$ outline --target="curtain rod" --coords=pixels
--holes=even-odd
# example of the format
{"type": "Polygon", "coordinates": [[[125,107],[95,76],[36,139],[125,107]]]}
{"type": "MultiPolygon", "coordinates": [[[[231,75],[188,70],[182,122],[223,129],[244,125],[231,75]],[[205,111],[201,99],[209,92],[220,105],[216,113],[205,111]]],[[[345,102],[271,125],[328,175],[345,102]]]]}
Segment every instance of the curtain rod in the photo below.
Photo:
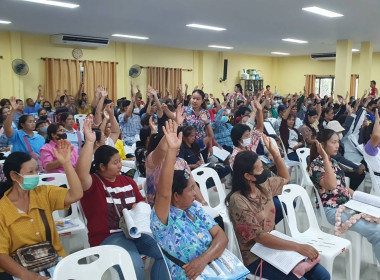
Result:
{"type": "MultiPolygon", "coordinates": [[[[190,69],[176,68],[166,67],[160,67],[158,68],[173,69],[179,69],[183,71],[188,71],[190,72],[194,70],[190,69]]],[[[155,67],[153,66],[139,66],[143,69],[146,69],[150,67],[155,67]]]]}
{"type": "MultiPolygon", "coordinates": [[[[118,62],[108,61],[104,61],[88,60],[76,60],[79,62],[93,61],[98,62],[110,62],[118,64],[118,62]]],[[[45,61],[47,59],[51,59],[60,60],[60,58],[53,58],[41,57],[41,59],[45,61]]],[[[74,59],[63,59],[61,60],[66,61],[70,60],[77,61],[74,59]]]]}

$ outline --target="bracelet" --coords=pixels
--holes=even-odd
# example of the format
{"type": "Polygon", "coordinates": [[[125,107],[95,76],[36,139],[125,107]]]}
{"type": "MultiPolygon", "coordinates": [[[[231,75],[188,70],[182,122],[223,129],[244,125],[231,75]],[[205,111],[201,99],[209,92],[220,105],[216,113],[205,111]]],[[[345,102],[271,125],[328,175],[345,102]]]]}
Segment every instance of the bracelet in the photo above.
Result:
{"type": "Polygon", "coordinates": [[[205,121],[205,126],[209,125],[208,121],[207,124],[205,121]]]}

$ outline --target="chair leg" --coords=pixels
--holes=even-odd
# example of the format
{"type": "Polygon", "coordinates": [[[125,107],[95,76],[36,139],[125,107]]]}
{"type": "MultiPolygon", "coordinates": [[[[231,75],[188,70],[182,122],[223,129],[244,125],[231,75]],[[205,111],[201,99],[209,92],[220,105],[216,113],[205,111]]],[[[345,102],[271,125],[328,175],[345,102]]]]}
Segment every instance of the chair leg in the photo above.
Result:
{"type": "Polygon", "coordinates": [[[356,263],[353,263],[352,252],[352,246],[350,247],[348,247],[345,252],[346,268],[346,279],[351,280],[359,280],[360,274],[360,262],[358,266],[356,263]],[[357,273],[358,273],[358,275],[354,274],[357,273]],[[356,267],[356,272],[355,270],[356,267]]]}

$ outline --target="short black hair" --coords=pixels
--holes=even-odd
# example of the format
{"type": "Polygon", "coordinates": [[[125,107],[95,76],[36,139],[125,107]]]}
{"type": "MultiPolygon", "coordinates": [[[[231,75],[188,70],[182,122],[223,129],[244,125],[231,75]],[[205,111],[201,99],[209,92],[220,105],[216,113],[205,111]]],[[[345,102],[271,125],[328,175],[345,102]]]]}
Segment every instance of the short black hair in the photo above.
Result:
{"type": "Polygon", "coordinates": [[[372,80],[371,83],[374,83],[372,84],[376,85],[376,81],[374,80],[372,80]]]}
{"type": "Polygon", "coordinates": [[[131,103],[131,101],[129,100],[124,100],[122,103],[122,107],[124,108],[129,106],[131,103]]]}
{"type": "Polygon", "coordinates": [[[35,129],[36,129],[41,125],[47,123],[45,120],[41,120],[37,121],[35,125],[35,129]]]}
{"type": "Polygon", "coordinates": [[[271,86],[269,84],[268,86],[267,84],[266,89],[271,86]]]}
{"type": "Polygon", "coordinates": [[[239,141],[242,137],[245,132],[246,131],[250,131],[250,127],[246,125],[242,124],[239,123],[234,126],[231,131],[231,139],[233,143],[234,146],[237,147],[239,146],[239,141]]]}
{"type": "Polygon", "coordinates": [[[278,114],[279,113],[282,112],[287,108],[283,105],[279,105],[277,109],[278,114]]]}

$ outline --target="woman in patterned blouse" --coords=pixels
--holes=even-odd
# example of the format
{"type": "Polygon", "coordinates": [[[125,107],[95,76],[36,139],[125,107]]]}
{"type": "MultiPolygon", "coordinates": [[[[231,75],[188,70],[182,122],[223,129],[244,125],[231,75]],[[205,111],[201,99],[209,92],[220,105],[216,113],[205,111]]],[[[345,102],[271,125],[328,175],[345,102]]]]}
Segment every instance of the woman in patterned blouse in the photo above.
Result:
{"type": "MultiPolygon", "coordinates": [[[[354,192],[351,188],[346,187],[344,171],[339,166],[336,160],[330,157],[337,154],[339,147],[339,138],[335,131],[328,129],[319,132],[317,136],[317,141],[313,143],[310,154],[310,167],[312,174],[311,178],[318,191],[328,221],[333,225],[336,223],[335,218],[338,207],[350,200],[354,192]]],[[[355,223],[349,229],[357,232],[367,238],[372,245],[377,258],[380,262],[380,224],[368,222],[362,218],[355,223]]],[[[351,218],[351,216],[357,212],[347,209],[341,214],[341,220],[342,224],[351,218]]],[[[378,121],[376,125],[380,125],[378,121]]]]}
{"type": "MultiPolygon", "coordinates": [[[[234,162],[233,171],[232,189],[226,200],[230,217],[233,224],[242,255],[244,263],[252,273],[256,273],[257,269],[262,269],[259,274],[268,279],[299,279],[292,273],[286,275],[276,268],[268,263],[264,262],[250,251],[253,245],[257,242],[267,247],[279,250],[290,250],[295,251],[313,260],[318,257],[318,251],[309,245],[284,240],[269,233],[274,229],[275,223],[275,206],[273,200],[273,196],[281,194],[283,186],[289,181],[290,177],[286,166],[277,150],[269,139],[263,134],[264,144],[272,155],[278,171],[278,176],[269,178],[269,172],[263,169],[263,165],[257,154],[251,151],[243,151],[238,153],[234,162]]],[[[307,273],[300,279],[330,279],[329,273],[320,265],[318,264],[307,273]]]]}
{"type": "Polygon", "coordinates": [[[167,257],[169,269],[173,279],[196,279],[202,272],[208,263],[221,256],[226,247],[228,240],[222,229],[214,222],[212,218],[203,211],[201,207],[197,206],[194,202],[195,197],[194,186],[189,179],[189,173],[185,170],[174,170],[175,159],[182,142],[182,131],[177,137],[177,124],[169,120],[163,129],[168,147],[167,153],[161,171],[161,175],[159,179],[155,202],[151,217],[151,228],[155,239],[167,257]],[[186,264],[181,267],[170,260],[174,258],[186,264]]]}

